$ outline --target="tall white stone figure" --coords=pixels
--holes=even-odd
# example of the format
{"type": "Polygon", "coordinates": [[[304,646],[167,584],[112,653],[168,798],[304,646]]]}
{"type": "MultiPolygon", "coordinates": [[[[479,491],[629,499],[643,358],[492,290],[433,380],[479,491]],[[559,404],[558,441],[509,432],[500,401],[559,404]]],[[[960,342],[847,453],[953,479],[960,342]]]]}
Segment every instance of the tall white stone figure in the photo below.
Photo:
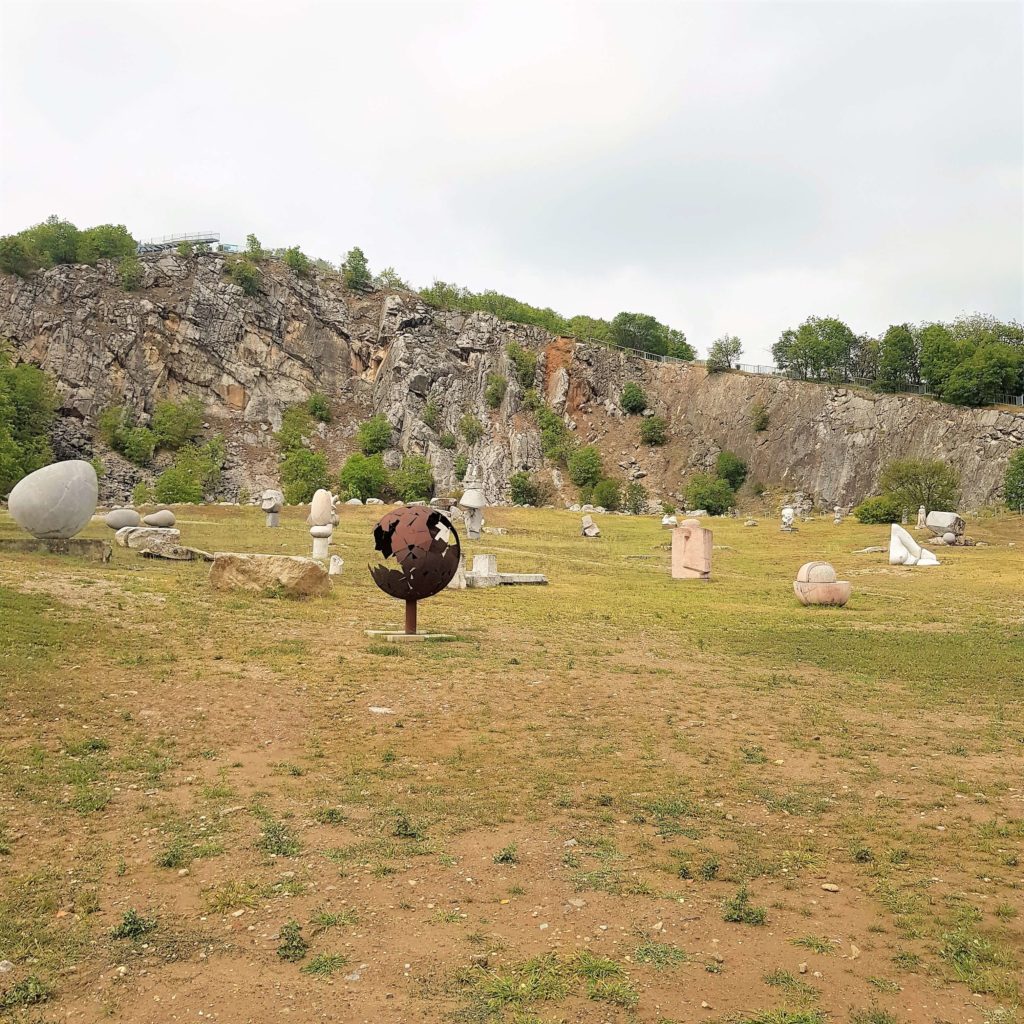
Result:
{"type": "Polygon", "coordinates": [[[261,508],[266,514],[266,526],[269,528],[275,528],[279,526],[279,514],[284,503],[284,498],[283,494],[280,490],[268,489],[262,493],[260,501],[261,508]]]}
{"type": "Polygon", "coordinates": [[[329,490],[321,488],[316,491],[310,504],[310,512],[306,521],[309,526],[322,526],[329,525],[334,526],[338,525],[338,517],[334,507],[337,499],[329,490]]]}
{"type": "Polygon", "coordinates": [[[781,530],[787,532],[791,532],[794,530],[795,516],[795,509],[791,506],[786,506],[782,508],[781,517],[782,521],[781,530]]]}
{"type": "Polygon", "coordinates": [[[921,505],[918,510],[917,523],[917,529],[921,530],[926,528],[926,520],[927,514],[925,505],[921,505]]]}
{"type": "Polygon", "coordinates": [[[891,527],[891,533],[889,553],[889,563],[893,565],[936,565],[940,564],[934,553],[924,548],[900,525],[893,523],[891,527]]]}
{"type": "Polygon", "coordinates": [[[480,539],[484,522],[483,510],[486,506],[486,501],[482,488],[482,479],[479,468],[476,464],[471,464],[467,469],[465,480],[465,490],[458,503],[463,510],[467,535],[469,539],[476,540],[480,539]]]}

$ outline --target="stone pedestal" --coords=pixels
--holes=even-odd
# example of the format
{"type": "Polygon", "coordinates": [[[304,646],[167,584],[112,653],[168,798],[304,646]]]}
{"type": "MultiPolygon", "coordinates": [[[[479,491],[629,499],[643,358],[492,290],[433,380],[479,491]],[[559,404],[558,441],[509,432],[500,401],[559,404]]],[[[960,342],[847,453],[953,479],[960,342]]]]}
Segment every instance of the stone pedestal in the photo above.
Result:
{"type": "Polygon", "coordinates": [[[269,528],[277,528],[280,524],[279,512],[269,512],[266,516],[266,526],[269,528]]]}
{"type": "Polygon", "coordinates": [[[105,541],[73,538],[42,538],[38,539],[0,539],[0,553],[21,554],[51,554],[65,556],[72,556],[103,563],[110,562],[112,551],[111,545],[105,541]]]}

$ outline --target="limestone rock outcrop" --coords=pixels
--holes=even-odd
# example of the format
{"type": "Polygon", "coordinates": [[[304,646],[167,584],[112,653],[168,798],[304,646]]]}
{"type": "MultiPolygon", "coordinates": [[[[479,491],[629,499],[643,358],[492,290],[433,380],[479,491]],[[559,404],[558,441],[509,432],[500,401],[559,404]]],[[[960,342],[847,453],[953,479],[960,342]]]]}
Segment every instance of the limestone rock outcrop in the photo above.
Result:
{"type": "Polygon", "coordinates": [[[307,557],[223,552],[214,552],[209,582],[217,590],[241,590],[261,594],[280,594],[287,597],[302,598],[325,595],[330,592],[329,572],[321,563],[307,557]]]}
{"type": "Polygon", "coordinates": [[[651,495],[680,504],[686,474],[709,469],[723,448],[740,455],[760,482],[810,494],[825,508],[852,505],[875,491],[881,469],[897,452],[903,456],[945,458],[960,475],[964,509],[996,499],[1010,453],[1024,444],[1024,413],[1003,409],[966,409],[923,398],[733,372],[708,375],[699,364],[650,362],[618,350],[550,335],[540,328],[504,322],[491,315],[434,309],[411,291],[348,292],[337,276],[316,270],[301,278],[273,260],[261,264],[259,293],[249,297],[229,280],[221,254],[143,256],[143,279],[137,292],[123,292],[115,264],[59,266],[23,279],[0,274],[0,335],[12,339],[15,358],[40,365],[55,379],[63,412],[54,439],[58,452],[105,458],[104,499],[127,501],[133,483],[153,478],[97,444],[94,425],[103,407],[123,402],[146,422],[160,398],[200,397],[209,429],[226,435],[228,459],[224,480],[231,496],[279,486],[278,448],[272,437],[285,409],[319,391],[331,402],[332,422],[316,424],[308,440],[336,470],[355,449],[355,430],[370,414],[383,412],[393,428],[393,446],[383,457],[392,469],[410,452],[427,457],[441,495],[459,491],[455,462],[459,454],[480,467],[488,505],[508,501],[510,476],[520,470],[541,473],[561,500],[574,501],[576,493],[542,454],[540,431],[507,350],[513,340],[538,357],[532,390],[562,417],[575,438],[601,448],[608,469],[619,463],[628,479],[642,480],[651,495]],[[637,381],[648,395],[649,411],[669,421],[669,442],[659,449],[639,445],[637,417],[625,416],[617,401],[626,382],[637,381]],[[506,377],[508,389],[497,410],[489,407],[484,394],[491,373],[506,377]],[[749,413],[760,402],[769,418],[766,430],[753,431],[749,413]],[[483,436],[469,444],[463,435],[464,417],[479,421],[483,436]],[[425,412],[431,400],[438,413],[436,423],[425,412]]]}

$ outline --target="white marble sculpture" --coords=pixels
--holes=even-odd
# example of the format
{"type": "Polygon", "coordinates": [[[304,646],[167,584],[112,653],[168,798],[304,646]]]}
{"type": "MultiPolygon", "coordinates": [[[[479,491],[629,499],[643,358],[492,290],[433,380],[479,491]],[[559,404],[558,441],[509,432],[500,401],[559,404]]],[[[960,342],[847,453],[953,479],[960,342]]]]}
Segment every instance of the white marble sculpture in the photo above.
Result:
{"type": "Polygon", "coordinates": [[[486,501],[482,488],[482,479],[479,469],[474,463],[468,467],[465,479],[465,490],[458,503],[463,510],[467,537],[472,540],[480,539],[484,523],[483,511],[486,506],[486,501]]]}
{"type": "Polygon", "coordinates": [[[320,526],[338,526],[338,518],[335,508],[336,498],[329,490],[321,488],[315,492],[310,505],[310,511],[305,522],[311,527],[320,526]]]}
{"type": "Polygon", "coordinates": [[[93,465],[83,460],[69,460],[46,466],[26,476],[15,485],[8,498],[8,508],[11,515],[21,528],[39,539],[71,539],[87,525],[95,511],[98,495],[98,479],[93,465]]]}
{"type": "Polygon", "coordinates": [[[279,515],[284,503],[284,497],[282,491],[275,489],[268,489],[263,491],[260,500],[261,509],[266,513],[266,527],[275,528],[279,526],[279,515]]]}
{"type": "Polygon", "coordinates": [[[327,560],[329,556],[329,547],[333,531],[333,526],[329,523],[325,525],[315,525],[310,528],[310,533],[313,539],[312,558],[319,560],[327,560]]]}
{"type": "Polygon", "coordinates": [[[792,532],[795,528],[795,509],[791,506],[786,506],[782,508],[781,517],[782,522],[781,526],[781,530],[787,532],[792,532]]]}
{"type": "Polygon", "coordinates": [[[894,565],[939,565],[938,559],[932,552],[918,544],[910,534],[900,525],[893,523],[891,527],[891,534],[889,552],[889,564],[894,565]]]}
{"type": "Polygon", "coordinates": [[[917,529],[921,530],[926,528],[926,518],[927,514],[925,505],[921,505],[918,510],[917,523],[917,529]]]}
{"type": "Polygon", "coordinates": [[[843,518],[843,511],[841,506],[834,506],[834,525],[841,525],[843,518]]]}

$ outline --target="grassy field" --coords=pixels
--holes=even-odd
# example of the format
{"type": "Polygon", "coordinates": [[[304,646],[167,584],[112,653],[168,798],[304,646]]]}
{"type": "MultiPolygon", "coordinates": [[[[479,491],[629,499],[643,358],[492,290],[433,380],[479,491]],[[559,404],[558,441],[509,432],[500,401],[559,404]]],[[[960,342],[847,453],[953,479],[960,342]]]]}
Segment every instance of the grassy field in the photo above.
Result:
{"type": "MultiPolygon", "coordinates": [[[[454,642],[396,646],[373,641],[363,630],[401,622],[402,606],[375,589],[367,571],[374,509],[345,507],[333,548],[347,564],[330,597],[303,603],[211,592],[207,565],[160,562],[118,548],[110,565],[22,554],[0,560],[0,961],[0,1020],[169,1021],[757,1022],[761,1024],[1019,1023],[1024,932],[1024,520],[972,521],[968,532],[991,546],[939,551],[940,568],[888,567],[885,555],[851,552],[887,541],[887,528],[818,520],[787,536],[772,522],[716,521],[713,583],[670,580],[666,533],[655,519],[601,517],[602,539],[581,539],[577,514],[491,509],[488,523],[509,529],[465,548],[497,553],[503,571],[546,572],[551,586],[443,593],[420,607],[420,627],[457,634],[454,642]],[[800,563],[828,559],[855,589],[847,609],[803,609],[790,588],[800,563]]],[[[268,532],[257,509],[179,508],[183,542],[205,549],[309,553],[309,535],[296,508],[268,532]]],[[[0,538],[19,533],[3,512],[0,538]]],[[[113,536],[98,522],[84,536],[113,536]]]]}

